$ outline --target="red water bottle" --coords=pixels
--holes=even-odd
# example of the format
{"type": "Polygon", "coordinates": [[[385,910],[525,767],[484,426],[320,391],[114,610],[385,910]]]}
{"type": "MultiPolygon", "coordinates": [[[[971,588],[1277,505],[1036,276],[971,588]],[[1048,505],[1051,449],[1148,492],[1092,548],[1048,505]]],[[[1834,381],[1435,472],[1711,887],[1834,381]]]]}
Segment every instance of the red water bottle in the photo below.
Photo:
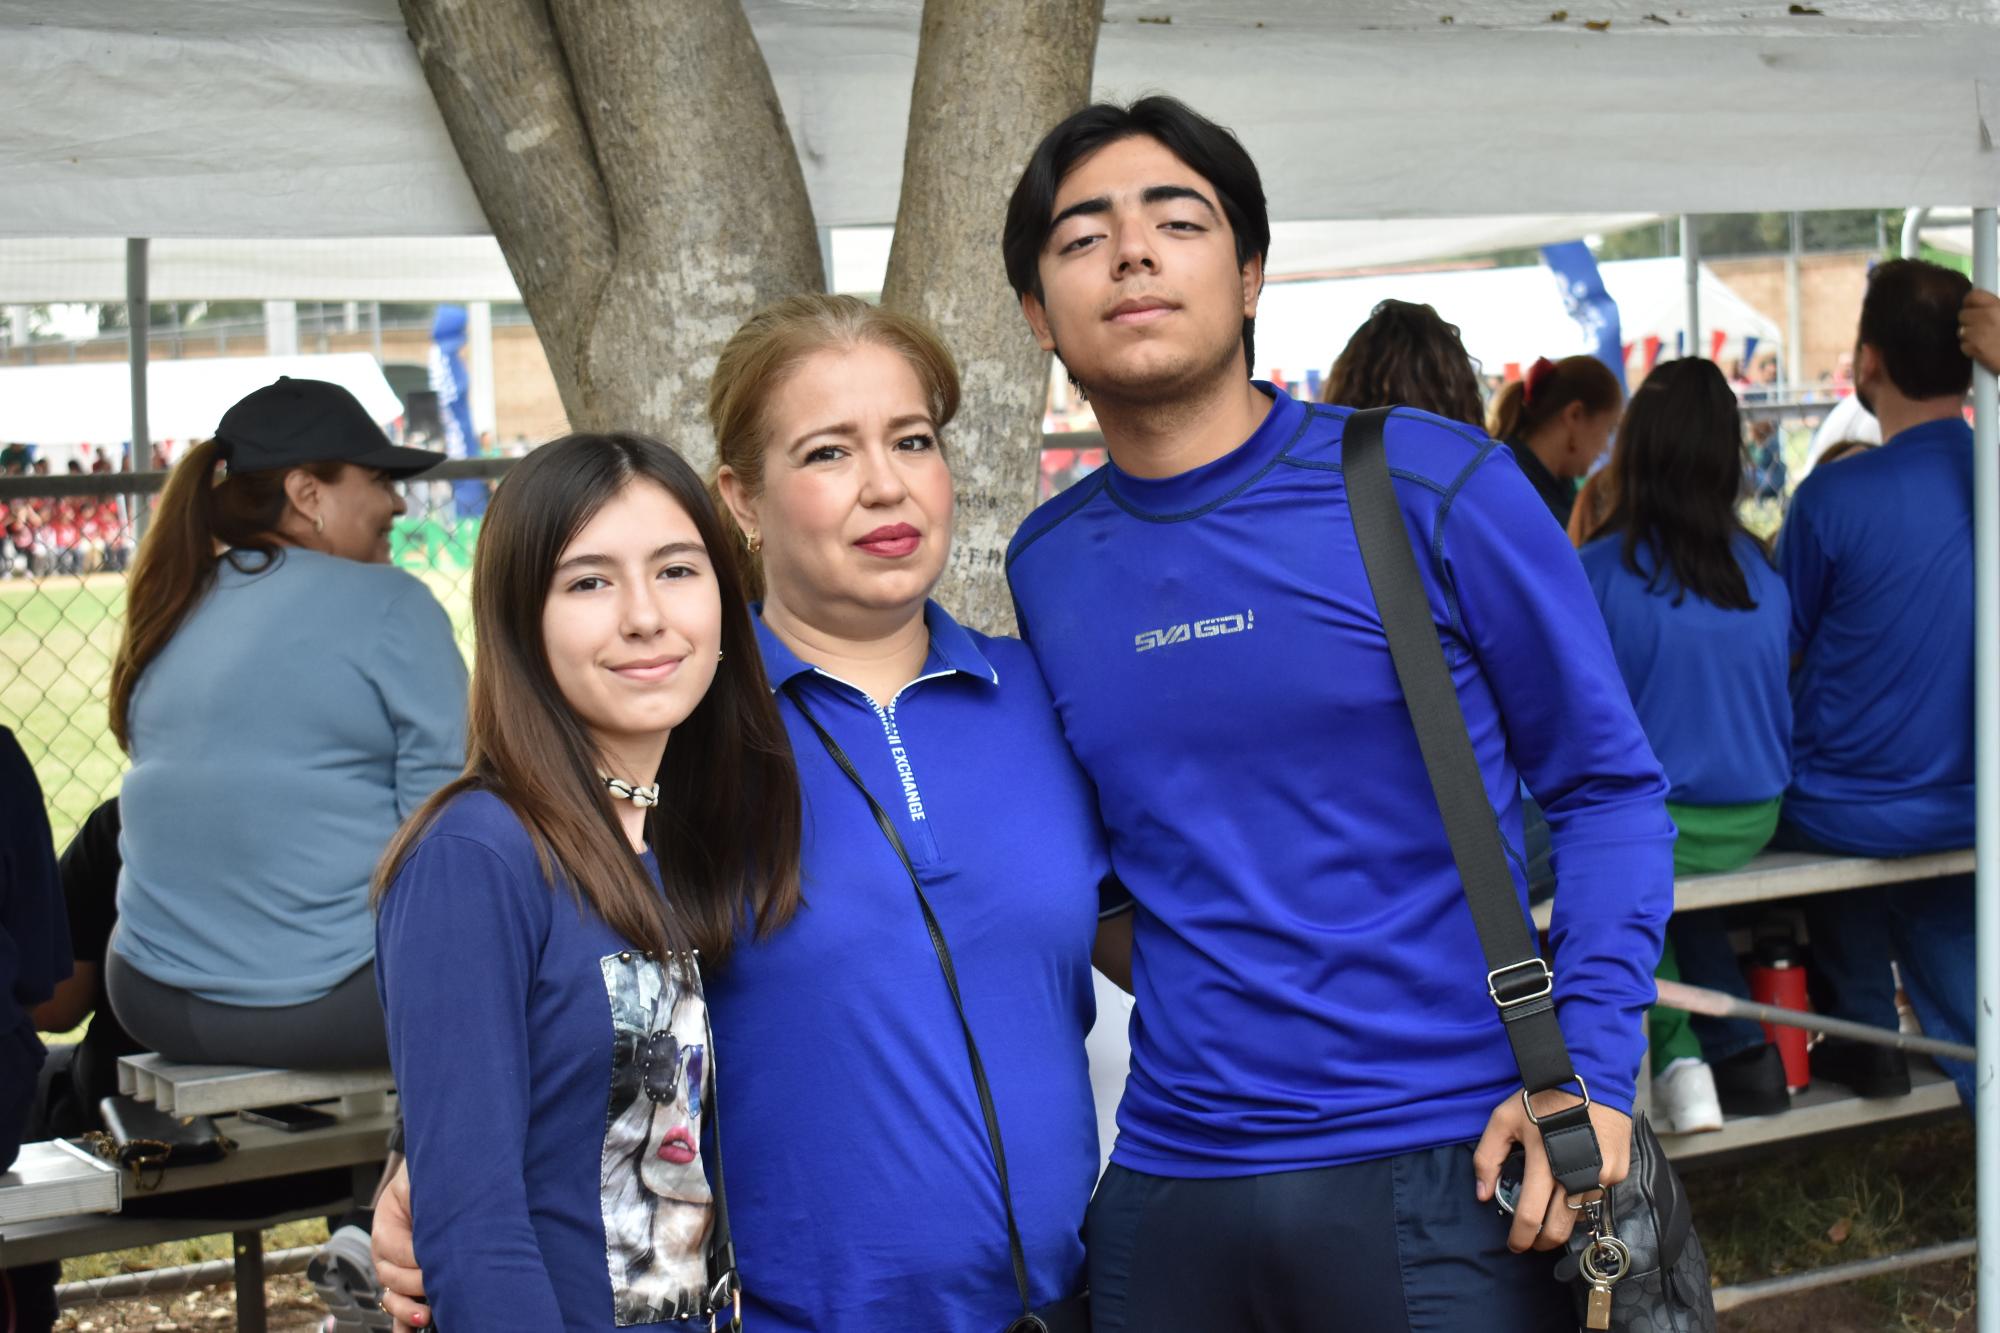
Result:
{"type": "MultiPolygon", "coordinates": [[[[1760,942],[1755,959],[1746,972],[1751,997],[1758,1003],[1798,1011],[1810,1010],[1807,974],[1793,940],[1771,939],[1760,942]]],[[[1811,1081],[1807,1031],[1802,1028],[1764,1023],[1765,1036],[1780,1051],[1789,1092],[1798,1093],[1808,1087],[1811,1081]]]]}

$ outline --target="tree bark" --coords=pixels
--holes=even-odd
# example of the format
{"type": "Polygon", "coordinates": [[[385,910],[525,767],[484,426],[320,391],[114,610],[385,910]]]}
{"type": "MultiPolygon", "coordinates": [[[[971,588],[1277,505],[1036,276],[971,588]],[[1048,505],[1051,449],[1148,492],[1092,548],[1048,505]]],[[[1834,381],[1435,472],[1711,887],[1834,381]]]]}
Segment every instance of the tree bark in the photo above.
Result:
{"type": "Polygon", "coordinates": [[[884,305],[923,315],[937,326],[958,360],[964,389],[960,414],[946,434],[957,482],[957,518],[952,557],[936,596],[962,621],[989,632],[1010,632],[1014,621],[1003,569],[1007,541],[1034,501],[1050,361],[1035,343],[1006,279],[999,244],[1006,204],[1021,170],[1041,136],[1088,100],[1103,0],[925,0],[896,228],[883,295],[884,305]]]}
{"type": "Polygon", "coordinates": [[[705,414],[707,383],[722,343],[750,313],[784,296],[824,287],[821,258],[805,184],[774,87],[739,0],[400,0],[405,20],[446,125],[544,343],[572,425],[576,429],[639,429],[664,438],[702,471],[714,460],[705,414]]]}

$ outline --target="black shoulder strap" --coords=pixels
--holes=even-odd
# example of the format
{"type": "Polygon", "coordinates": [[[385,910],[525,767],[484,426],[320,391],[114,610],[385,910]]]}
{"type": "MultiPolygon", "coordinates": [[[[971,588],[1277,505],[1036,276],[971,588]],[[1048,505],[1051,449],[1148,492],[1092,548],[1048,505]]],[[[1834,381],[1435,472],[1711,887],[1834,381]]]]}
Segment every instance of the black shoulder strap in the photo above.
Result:
{"type": "Polygon", "coordinates": [[[1573,1081],[1584,1091],[1584,1104],[1538,1120],[1557,1180],[1571,1196],[1598,1188],[1601,1158],[1588,1115],[1588,1090],[1575,1075],[1555,1012],[1552,972],[1529,932],[1435,626],[1390,475],[1382,436],[1391,408],[1357,411],[1347,419],[1341,444],[1342,472],[1352,523],[1402,691],[1486,961],[1488,992],[1499,1011],[1527,1094],[1563,1087],[1573,1081]]]}
{"type": "Polygon", "coordinates": [[[839,744],[808,709],[795,678],[785,686],[785,692],[818,737],[830,756],[865,799],[877,824],[906,870],[961,1026],[972,1075],[998,1177],[1007,1229],[1010,1255],[1024,1316],[1031,1311],[1031,1296],[1026,1262],[1011,1197],[1009,1175],[998,1121],[985,1071],[963,1004],[958,980],[942,929],[930,905],[915,867],[890,817],[875,798],[839,744]]]}

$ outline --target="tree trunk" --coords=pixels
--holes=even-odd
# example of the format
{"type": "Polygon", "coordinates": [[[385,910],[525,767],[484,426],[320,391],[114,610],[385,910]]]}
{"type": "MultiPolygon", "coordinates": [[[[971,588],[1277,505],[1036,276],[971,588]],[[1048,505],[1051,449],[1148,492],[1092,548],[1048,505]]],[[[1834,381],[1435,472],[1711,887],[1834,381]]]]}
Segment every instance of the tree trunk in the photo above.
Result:
{"type": "Polygon", "coordinates": [[[821,258],[804,180],[772,81],[738,0],[400,0],[407,26],[455,147],[498,238],[545,348],[573,428],[644,430],[673,444],[701,471],[714,459],[705,413],[707,383],[722,343],[753,311],[791,294],[824,288],[821,258]]]}
{"type": "Polygon", "coordinates": [[[896,229],[883,296],[884,304],[923,315],[937,325],[960,365],[964,393],[960,414],[947,436],[957,482],[957,517],[952,559],[936,595],[959,619],[988,632],[1010,632],[1014,618],[1002,568],[1007,542],[1034,500],[1050,361],[1035,343],[1007,281],[998,244],[1008,198],[1037,141],[1088,99],[1103,0],[925,0],[896,229]]]}

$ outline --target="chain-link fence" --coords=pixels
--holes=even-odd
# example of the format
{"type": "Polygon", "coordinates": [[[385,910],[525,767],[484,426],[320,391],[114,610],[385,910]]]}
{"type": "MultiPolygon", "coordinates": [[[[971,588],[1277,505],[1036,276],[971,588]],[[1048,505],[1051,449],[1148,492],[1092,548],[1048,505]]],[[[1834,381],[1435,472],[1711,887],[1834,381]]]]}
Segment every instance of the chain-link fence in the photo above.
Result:
{"type": "MultiPolygon", "coordinates": [[[[111,665],[123,626],[125,580],[144,518],[164,478],[160,473],[0,476],[0,724],[15,730],[40,779],[59,848],[96,805],[116,792],[127,761],[110,734],[106,705],[111,665]]],[[[409,512],[395,525],[391,559],[427,583],[451,617],[462,650],[471,658],[470,570],[485,490],[516,460],[482,459],[447,463],[402,487],[409,512]]],[[[1762,535],[1776,532],[1791,491],[1806,469],[1809,441],[1834,400],[1815,398],[1746,402],[1746,522],[1762,535]]],[[[1093,431],[1046,436],[1037,487],[1044,499],[1103,463],[1102,440],[1093,431]]]]}
{"type": "MultiPolygon", "coordinates": [[[[93,808],[116,793],[128,761],[110,732],[107,704],[111,668],[123,630],[126,574],[164,475],[105,472],[61,475],[0,476],[0,724],[13,730],[38,775],[59,849],[93,808]]],[[[392,533],[392,561],[426,583],[450,615],[462,652],[471,653],[470,570],[484,494],[515,460],[492,459],[449,463],[401,487],[409,510],[392,533]]]]}

